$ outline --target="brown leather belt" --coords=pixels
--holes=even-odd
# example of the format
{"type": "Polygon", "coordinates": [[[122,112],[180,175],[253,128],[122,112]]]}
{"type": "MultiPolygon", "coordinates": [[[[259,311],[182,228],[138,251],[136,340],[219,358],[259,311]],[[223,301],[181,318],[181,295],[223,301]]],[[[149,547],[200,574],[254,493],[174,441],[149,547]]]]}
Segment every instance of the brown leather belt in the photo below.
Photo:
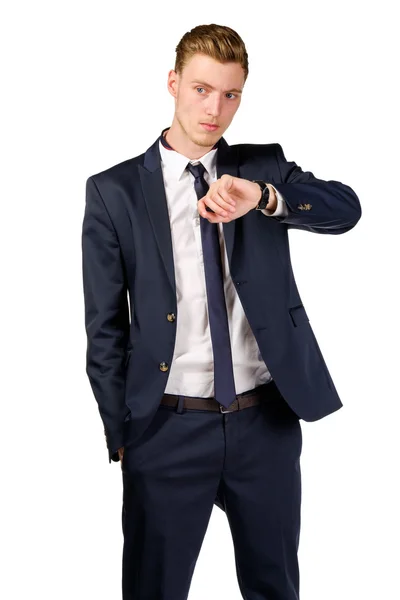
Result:
{"type": "Polygon", "coordinates": [[[253,389],[237,395],[236,398],[228,408],[220,405],[214,397],[191,397],[168,394],[164,394],[161,401],[161,404],[174,407],[178,406],[180,396],[183,400],[183,408],[191,410],[209,410],[223,413],[223,414],[244,409],[258,404],[262,401],[267,401],[277,395],[277,389],[273,380],[253,389]]]}

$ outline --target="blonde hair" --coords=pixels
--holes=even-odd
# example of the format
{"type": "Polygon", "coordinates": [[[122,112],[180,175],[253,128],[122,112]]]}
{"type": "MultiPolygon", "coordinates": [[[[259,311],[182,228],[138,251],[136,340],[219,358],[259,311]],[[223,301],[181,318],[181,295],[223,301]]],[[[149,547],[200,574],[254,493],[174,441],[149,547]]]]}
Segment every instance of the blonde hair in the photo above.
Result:
{"type": "Polygon", "coordinates": [[[199,25],[183,35],[176,48],[175,70],[180,76],[185,66],[195,54],[200,53],[210,57],[222,63],[231,62],[236,62],[240,64],[244,71],[244,81],[246,81],[249,72],[248,65],[248,57],[244,42],[237,32],[228,27],[215,24],[199,25]]]}

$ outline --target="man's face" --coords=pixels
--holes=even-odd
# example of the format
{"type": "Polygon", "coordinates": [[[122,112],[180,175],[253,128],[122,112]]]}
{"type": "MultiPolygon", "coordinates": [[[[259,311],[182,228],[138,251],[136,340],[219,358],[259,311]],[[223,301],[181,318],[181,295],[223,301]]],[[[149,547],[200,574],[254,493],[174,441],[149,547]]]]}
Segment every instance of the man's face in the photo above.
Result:
{"type": "Polygon", "coordinates": [[[204,147],[212,147],[224,133],[230,124],[240,104],[241,96],[240,92],[244,85],[244,71],[240,64],[231,62],[224,64],[202,54],[195,54],[184,68],[180,77],[175,71],[171,70],[168,76],[168,89],[175,99],[175,114],[174,119],[179,123],[182,134],[187,136],[194,144],[204,147]],[[203,127],[202,123],[219,125],[217,129],[210,131],[203,127]]]}

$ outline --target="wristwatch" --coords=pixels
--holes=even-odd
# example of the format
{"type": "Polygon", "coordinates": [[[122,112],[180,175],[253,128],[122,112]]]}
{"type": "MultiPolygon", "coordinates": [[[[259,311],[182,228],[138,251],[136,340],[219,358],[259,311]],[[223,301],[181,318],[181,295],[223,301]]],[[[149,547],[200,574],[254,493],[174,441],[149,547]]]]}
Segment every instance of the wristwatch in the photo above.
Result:
{"type": "Polygon", "coordinates": [[[256,183],[260,186],[261,192],[261,196],[259,201],[256,207],[255,206],[255,210],[260,210],[265,209],[269,201],[270,192],[269,189],[264,181],[258,180],[251,180],[256,183]]]}

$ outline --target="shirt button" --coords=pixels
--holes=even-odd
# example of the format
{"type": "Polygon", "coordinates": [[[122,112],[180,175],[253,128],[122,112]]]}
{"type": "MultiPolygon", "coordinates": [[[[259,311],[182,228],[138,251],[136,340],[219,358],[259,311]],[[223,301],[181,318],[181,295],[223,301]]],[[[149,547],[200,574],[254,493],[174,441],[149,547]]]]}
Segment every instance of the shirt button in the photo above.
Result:
{"type": "Polygon", "coordinates": [[[195,224],[197,227],[200,223],[200,217],[195,217],[195,224]]]}

